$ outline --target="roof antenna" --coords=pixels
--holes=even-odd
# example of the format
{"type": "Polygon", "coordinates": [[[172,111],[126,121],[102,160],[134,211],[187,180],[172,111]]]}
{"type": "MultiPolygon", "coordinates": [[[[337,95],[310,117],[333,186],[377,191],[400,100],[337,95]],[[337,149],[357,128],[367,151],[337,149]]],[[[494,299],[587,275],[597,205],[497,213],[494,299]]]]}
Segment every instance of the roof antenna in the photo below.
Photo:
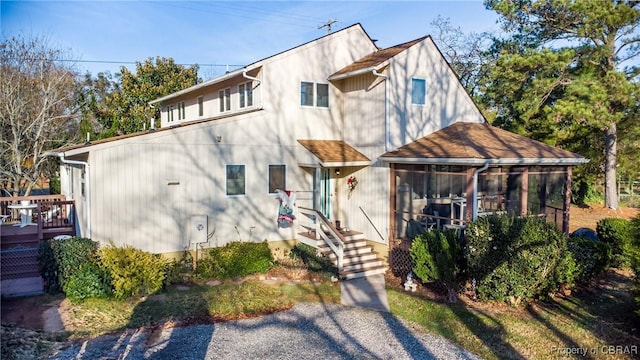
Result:
{"type": "Polygon", "coordinates": [[[331,20],[329,20],[325,23],[319,26],[318,25],[318,29],[323,29],[321,28],[327,27],[327,34],[333,33],[332,32],[332,24],[336,23],[338,21],[335,19],[331,20]]]}

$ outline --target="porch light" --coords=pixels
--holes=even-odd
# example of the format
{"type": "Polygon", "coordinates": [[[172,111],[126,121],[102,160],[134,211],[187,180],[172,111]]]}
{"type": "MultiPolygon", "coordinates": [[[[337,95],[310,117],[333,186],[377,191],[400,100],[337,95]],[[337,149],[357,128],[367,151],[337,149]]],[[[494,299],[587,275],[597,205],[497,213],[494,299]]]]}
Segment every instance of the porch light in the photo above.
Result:
{"type": "Polygon", "coordinates": [[[216,139],[217,143],[220,143],[222,138],[222,136],[220,135],[216,135],[216,139]]]}
{"type": "Polygon", "coordinates": [[[335,174],[336,175],[340,175],[340,168],[337,168],[334,170],[335,174]]]}

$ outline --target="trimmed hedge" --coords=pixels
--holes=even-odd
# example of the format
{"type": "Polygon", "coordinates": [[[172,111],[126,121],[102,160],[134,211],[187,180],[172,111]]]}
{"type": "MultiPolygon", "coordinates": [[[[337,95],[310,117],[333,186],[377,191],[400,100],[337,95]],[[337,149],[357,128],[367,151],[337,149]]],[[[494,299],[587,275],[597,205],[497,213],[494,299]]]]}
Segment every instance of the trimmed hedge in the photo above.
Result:
{"type": "Polygon", "coordinates": [[[629,267],[632,265],[633,253],[633,229],[630,221],[619,218],[606,218],[598,221],[596,226],[596,230],[598,234],[598,238],[602,241],[610,245],[612,250],[612,261],[611,265],[617,267],[629,267]]]}
{"type": "Polygon", "coordinates": [[[111,279],[111,283],[115,297],[120,299],[132,296],[143,296],[152,294],[162,289],[165,281],[166,273],[169,262],[160,255],[148,253],[130,246],[118,247],[111,245],[104,247],[99,250],[99,254],[102,266],[109,271],[111,279]]]}
{"type": "Polygon", "coordinates": [[[422,233],[415,237],[410,250],[410,254],[413,264],[413,272],[422,282],[437,281],[441,282],[446,288],[448,292],[448,301],[451,302],[455,301],[457,288],[457,277],[460,268],[459,263],[460,248],[457,237],[457,232],[453,231],[432,231],[422,233]]]}
{"type": "Polygon", "coordinates": [[[568,248],[574,258],[577,268],[575,277],[577,282],[581,284],[587,284],[606,269],[609,265],[611,261],[611,248],[607,243],[583,237],[573,237],[569,239],[568,248]]]}
{"type": "Polygon", "coordinates": [[[507,215],[495,215],[481,218],[469,224],[466,231],[467,244],[465,251],[470,279],[476,280],[476,292],[480,299],[506,301],[517,304],[524,300],[547,294],[557,290],[561,284],[572,284],[577,270],[575,262],[567,248],[567,237],[553,225],[540,218],[532,217],[518,217],[507,215]]]}
{"type": "Polygon", "coordinates": [[[316,272],[322,272],[332,274],[337,274],[338,270],[331,260],[325,256],[319,255],[317,253],[317,249],[304,243],[299,243],[292,248],[289,257],[293,259],[300,259],[306,266],[308,270],[316,272]]]}
{"type": "Polygon", "coordinates": [[[274,262],[271,251],[268,246],[267,241],[258,243],[242,242],[232,242],[222,247],[218,247],[209,249],[207,257],[198,261],[196,266],[195,273],[200,278],[209,278],[224,279],[241,277],[256,273],[263,273],[274,267],[274,262]]]}

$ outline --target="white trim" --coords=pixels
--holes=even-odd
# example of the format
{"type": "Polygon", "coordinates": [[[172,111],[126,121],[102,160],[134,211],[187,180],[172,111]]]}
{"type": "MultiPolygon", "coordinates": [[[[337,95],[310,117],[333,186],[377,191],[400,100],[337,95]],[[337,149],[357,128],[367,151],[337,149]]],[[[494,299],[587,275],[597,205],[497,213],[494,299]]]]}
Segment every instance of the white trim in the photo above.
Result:
{"type": "Polygon", "coordinates": [[[171,94],[151,101],[148,103],[151,105],[158,103],[164,102],[164,101],[178,97],[182,95],[187,94],[199,89],[222,82],[229,79],[242,74],[247,68],[242,68],[237,70],[232,71],[218,78],[207,81],[200,84],[195,85],[185,89],[171,94]]]}

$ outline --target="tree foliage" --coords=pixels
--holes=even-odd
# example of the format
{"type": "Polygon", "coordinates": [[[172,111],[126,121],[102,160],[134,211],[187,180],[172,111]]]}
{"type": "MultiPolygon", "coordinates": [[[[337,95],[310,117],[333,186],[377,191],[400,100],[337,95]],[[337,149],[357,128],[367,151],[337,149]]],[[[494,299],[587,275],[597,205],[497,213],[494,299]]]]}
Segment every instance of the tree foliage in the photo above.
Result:
{"type": "Polygon", "coordinates": [[[100,137],[108,137],[136,132],[144,129],[145,125],[149,126],[150,118],[158,119],[160,110],[149,106],[148,102],[161,97],[184,89],[198,83],[198,66],[194,65],[188,68],[178,64],[171,58],[158,57],[154,58],[149,58],[143,62],[137,62],[135,74],[123,66],[118,76],[118,84],[109,84],[100,79],[95,85],[101,85],[88,95],[98,100],[102,99],[101,104],[95,104],[92,109],[95,117],[101,128],[100,137]],[[113,86],[112,90],[103,97],[102,90],[108,89],[108,86],[113,86]]]}
{"type": "Polygon", "coordinates": [[[486,86],[483,90],[483,107],[492,109],[496,116],[495,125],[559,146],[581,153],[592,160],[583,174],[598,170],[604,172],[605,192],[605,207],[617,208],[616,174],[618,146],[626,150],[619,154],[625,157],[629,152],[628,147],[637,147],[638,143],[630,138],[631,132],[619,132],[623,128],[637,127],[638,98],[640,91],[638,66],[629,65],[630,60],[637,59],[640,52],[640,37],[637,31],[640,15],[637,2],[625,1],[555,0],[538,1],[526,0],[491,0],[486,2],[487,7],[497,12],[509,37],[495,41],[491,51],[498,56],[494,68],[485,81],[486,86]]]}
{"type": "Polygon", "coordinates": [[[49,176],[53,170],[52,161],[42,156],[45,151],[64,144],[68,137],[69,130],[74,126],[73,120],[76,112],[76,75],[71,68],[54,61],[62,56],[64,51],[50,47],[45,38],[35,38],[29,39],[22,36],[17,36],[0,42],[0,188],[14,196],[23,193],[28,195],[34,185],[39,179],[49,176]]]}

